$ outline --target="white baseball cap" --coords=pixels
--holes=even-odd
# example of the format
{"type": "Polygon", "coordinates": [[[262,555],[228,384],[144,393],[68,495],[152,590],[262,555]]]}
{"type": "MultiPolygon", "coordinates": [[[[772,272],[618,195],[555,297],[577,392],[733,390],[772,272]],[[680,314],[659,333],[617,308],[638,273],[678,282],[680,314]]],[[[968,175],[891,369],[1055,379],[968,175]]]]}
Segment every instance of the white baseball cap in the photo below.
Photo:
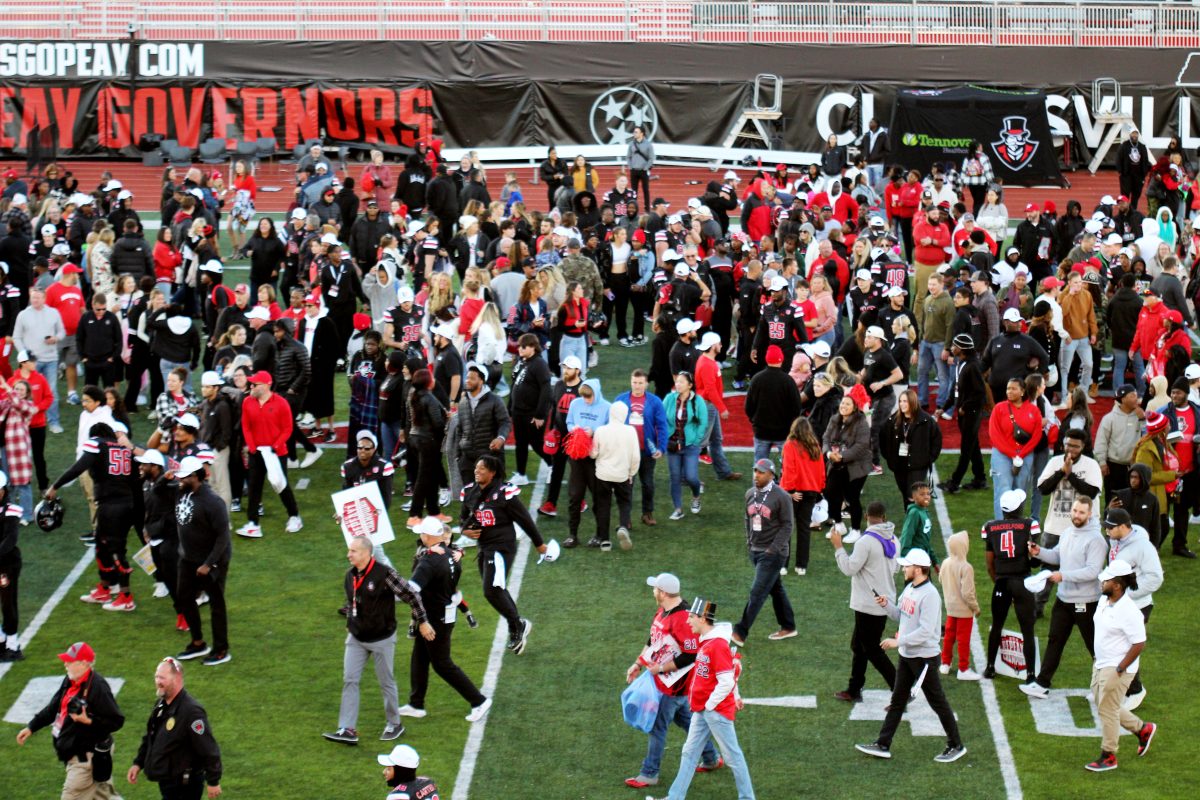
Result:
{"type": "Polygon", "coordinates": [[[700,323],[686,317],[676,321],[676,331],[678,335],[684,335],[699,330],[702,326],[700,323]]]}
{"type": "Polygon", "coordinates": [[[254,306],[246,312],[245,316],[247,320],[253,320],[270,321],[270,314],[267,308],[260,306],[254,306]]]}
{"type": "Polygon", "coordinates": [[[201,271],[209,272],[215,274],[222,274],[224,270],[223,265],[218,259],[211,259],[204,264],[201,268],[201,271]]]}
{"type": "Polygon", "coordinates": [[[53,246],[51,251],[52,255],[66,256],[71,254],[70,246],[62,241],[53,246]]]}
{"type": "Polygon", "coordinates": [[[118,194],[116,199],[119,201],[124,200],[130,199],[134,196],[131,191],[122,189],[118,194]]]}
{"type": "Polygon", "coordinates": [[[189,412],[181,415],[177,418],[177,424],[181,426],[198,430],[201,426],[198,417],[194,414],[189,412]]]}
{"type": "Polygon", "coordinates": [[[119,190],[123,188],[123,184],[119,180],[113,179],[108,181],[104,187],[103,191],[108,192],[115,191],[119,190]]]}
{"type": "Polygon", "coordinates": [[[723,180],[729,182],[736,182],[740,181],[738,174],[732,170],[727,170],[723,177],[723,180]]]}
{"type": "Polygon", "coordinates": [[[857,280],[872,281],[872,276],[870,271],[866,269],[860,269],[856,272],[855,276],[857,280]]]}
{"type": "Polygon", "coordinates": [[[1116,200],[1111,195],[1105,194],[1100,200],[1100,205],[1107,205],[1111,206],[1116,204],[1116,200]]]}
{"type": "Polygon", "coordinates": [[[777,275],[772,278],[770,283],[768,286],[769,291],[774,292],[788,289],[788,284],[787,280],[780,276],[777,275]]]}
{"type": "Polygon", "coordinates": [[[466,229],[478,222],[478,218],[473,215],[461,215],[458,221],[458,225],[460,229],[466,229]]]}
{"type": "Polygon", "coordinates": [[[1108,245],[1119,245],[1123,244],[1123,240],[1120,234],[1113,233],[1108,235],[1105,240],[1104,243],[1108,245]]]}
{"type": "Polygon", "coordinates": [[[434,335],[440,336],[447,339],[452,339],[458,334],[458,326],[452,322],[443,322],[435,327],[433,330],[434,335]]]}
{"type": "Polygon", "coordinates": [[[1103,227],[1102,223],[1096,219],[1090,219],[1085,223],[1084,230],[1087,233],[1095,234],[1100,233],[1103,227]]]}
{"type": "Polygon", "coordinates": [[[390,753],[377,755],[377,761],[380,765],[415,769],[419,766],[420,758],[416,750],[409,745],[397,745],[390,753]]]}
{"type": "Polygon", "coordinates": [[[918,548],[913,548],[904,556],[897,559],[897,564],[901,566],[916,566],[928,568],[932,566],[930,555],[925,550],[918,548]]]}
{"type": "Polygon", "coordinates": [[[815,356],[823,358],[829,358],[831,354],[831,348],[827,341],[820,340],[815,342],[809,343],[801,346],[803,350],[811,356],[815,356]]]}
{"type": "Polygon", "coordinates": [[[690,198],[687,202],[687,207],[694,210],[702,207],[701,201],[697,198],[690,198]]]}
{"type": "Polygon", "coordinates": [[[1007,322],[1021,322],[1022,318],[1019,309],[1015,308],[1008,308],[1003,315],[1003,320],[1007,322]]]}
{"type": "Polygon", "coordinates": [[[56,233],[57,229],[55,225],[47,223],[47,224],[42,225],[40,231],[43,236],[51,235],[56,233]]]}
{"type": "Polygon", "coordinates": [[[434,515],[423,517],[413,530],[414,534],[418,535],[440,536],[444,534],[445,528],[444,524],[434,515]]]}
{"type": "Polygon", "coordinates": [[[686,262],[678,262],[673,270],[674,277],[687,277],[690,273],[690,268],[686,262]]]}
{"type": "Polygon", "coordinates": [[[206,387],[213,386],[222,386],[225,382],[220,374],[214,371],[205,371],[201,377],[201,385],[206,387]]]}
{"type": "Polygon", "coordinates": [[[292,209],[291,215],[291,219],[296,220],[303,220],[307,218],[307,213],[305,209],[300,207],[292,209]]]}
{"type": "Polygon", "coordinates": [[[321,237],[320,242],[326,245],[336,245],[340,244],[340,242],[337,237],[337,236],[331,233],[326,233],[321,237]]]}
{"type": "Polygon", "coordinates": [[[13,195],[10,205],[15,206],[23,205],[27,204],[28,200],[25,194],[18,193],[13,195]]]}
{"type": "Polygon", "coordinates": [[[869,326],[864,334],[868,337],[871,337],[879,339],[886,339],[886,334],[881,326],[869,326]]]}
{"type": "Polygon", "coordinates": [[[682,216],[679,214],[671,214],[667,220],[668,224],[673,224],[682,223],[682,216]]]}
{"type": "Polygon", "coordinates": [[[713,331],[709,331],[702,336],[699,345],[699,351],[706,351],[713,347],[713,346],[721,344],[721,339],[720,335],[713,331]]]}
{"type": "Polygon", "coordinates": [[[414,301],[415,295],[411,287],[407,286],[401,286],[397,292],[397,302],[400,303],[410,302],[414,301]]]}
{"type": "Polygon", "coordinates": [[[1193,380],[1200,379],[1200,365],[1196,364],[1191,364],[1186,367],[1184,375],[1186,379],[1190,381],[1193,380]]]}
{"type": "Polygon", "coordinates": [[[582,370],[582,364],[579,358],[574,355],[569,355],[560,361],[560,368],[568,368],[578,370],[582,370]]]}
{"type": "Polygon", "coordinates": [[[1111,561],[1107,567],[1099,573],[1098,579],[1102,581],[1109,580],[1116,577],[1130,576],[1134,574],[1134,568],[1127,561],[1118,558],[1111,561]]]}
{"type": "Polygon", "coordinates": [[[202,472],[204,468],[204,464],[202,460],[195,456],[186,456],[181,461],[179,465],[174,472],[176,477],[180,478],[188,476],[198,472],[202,472]]]}
{"type": "Polygon", "coordinates": [[[885,223],[883,217],[879,216],[872,216],[869,221],[869,226],[873,228],[885,228],[885,223]]]}
{"type": "Polygon", "coordinates": [[[662,253],[662,259],[664,263],[672,261],[678,261],[681,257],[679,253],[673,249],[669,248],[662,253]]]}
{"type": "Polygon", "coordinates": [[[660,573],[659,575],[647,577],[646,581],[646,585],[664,592],[671,595],[679,595],[681,587],[678,577],[670,573],[660,573]]]}
{"type": "Polygon", "coordinates": [[[134,460],[139,463],[158,466],[165,469],[166,464],[164,455],[158,449],[147,449],[140,455],[136,456],[134,460]]]}
{"type": "Polygon", "coordinates": [[[1026,493],[1020,489],[1011,489],[1002,493],[1000,499],[1000,506],[1002,511],[1007,512],[1016,511],[1023,504],[1026,499],[1026,493]]]}
{"type": "Polygon", "coordinates": [[[885,298],[892,298],[906,295],[907,291],[903,287],[897,286],[891,286],[885,293],[885,298]]]}

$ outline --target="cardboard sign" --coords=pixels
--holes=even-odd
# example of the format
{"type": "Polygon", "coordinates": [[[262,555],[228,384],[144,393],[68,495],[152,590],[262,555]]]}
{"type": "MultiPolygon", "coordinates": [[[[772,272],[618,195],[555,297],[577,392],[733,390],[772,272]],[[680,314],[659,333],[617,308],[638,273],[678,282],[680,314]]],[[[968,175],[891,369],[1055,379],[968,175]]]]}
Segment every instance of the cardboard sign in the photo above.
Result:
{"type": "Polygon", "coordinates": [[[342,532],[347,546],[355,536],[363,535],[368,536],[374,544],[381,545],[395,540],[394,532],[377,483],[372,481],[331,494],[335,514],[339,519],[342,532]]]}

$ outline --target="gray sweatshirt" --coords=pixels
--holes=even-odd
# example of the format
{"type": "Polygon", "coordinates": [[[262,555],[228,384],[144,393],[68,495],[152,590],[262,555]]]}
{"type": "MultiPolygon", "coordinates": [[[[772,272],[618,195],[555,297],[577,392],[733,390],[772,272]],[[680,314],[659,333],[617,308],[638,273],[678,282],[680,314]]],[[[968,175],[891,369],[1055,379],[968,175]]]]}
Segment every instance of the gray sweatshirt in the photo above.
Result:
{"type": "Polygon", "coordinates": [[[51,336],[56,337],[60,340],[66,335],[61,316],[57,310],[45,305],[39,310],[30,306],[19,312],[16,318],[12,335],[15,347],[19,350],[27,350],[36,360],[46,362],[58,360],[58,344],[46,344],[45,338],[51,336]]]}
{"type": "Polygon", "coordinates": [[[1153,605],[1153,592],[1161,587],[1164,575],[1158,552],[1152,543],[1146,530],[1140,526],[1135,525],[1130,533],[1120,540],[1112,540],[1110,555],[1112,559],[1121,559],[1133,566],[1138,584],[1138,589],[1126,591],[1139,609],[1153,605]]]}
{"type": "Polygon", "coordinates": [[[898,543],[894,535],[894,524],[890,522],[870,524],[861,537],[854,545],[852,554],[843,547],[834,552],[838,568],[851,579],[851,589],[850,608],[855,611],[874,616],[884,616],[887,612],[875,603],[873,591],[894,603],[896,595],[894,575],[896,570],[895,557],[898,552],[898,543]],[[885,551],[885,545],[867,533],[872,531],[890,545],[891,557],[885,551]]]}
{"type": "Polygon", "coordinates": [[[1107,461],[1128,466],[1133,462],[1135,448],[1144,428],[1144,422],[1137,418],[1136,413],[1125,413],[1118,404],[1112,408],[1110,412],[1102,417],[1097,431],[1094,449],[1095,460],[1103,467],[1107,461]]]}
{"type": "Polygon", "coordinates": [[[927,579],[918,585],[910,583],[901,594],[897,603],[889,602],[885,610],[891,619],[901,621],[897,637],[900,656],[908,658],[931,658],[939,655],[942,623],[941,613],[942,605],[941,598],[931,579],[927,579]]]}
{"type": "Polygon", "coordinates": [[[763,490],[753,486],[745,495],[746,511],[746,535],[748,548],[752,552],[764,552],[788,558],[793,517],[792,500],[773,480],[763,490]]]}
{"type": "Polygon", "coordinates": [[[1038,557],[1044,564],[1058,566],[1058,571],[1062,573],[1062,580],[1059,585],[1057,597],[1065,603],[1090,603],[1098,601],[1101,593],[1101,586],[1098,576],[1106,564],[1107,545],[1099,530],[1099,522],[1090,518],[1082,528],[1072,525],[1063,530],[1058,544],[1053,548],[1041,548],[1038,557]]]}
{"type": "MultiPolygon", "coordinates": [[[[648,171],[653,167],[655,159],[654,147],[649,139],[644,139],[640,142],[630,139],[627,152],[627,163],[630,170],[648,171]]],[[[647,199],[640,199],[639,206],[643,208],[648,208],[647,199]]]]}

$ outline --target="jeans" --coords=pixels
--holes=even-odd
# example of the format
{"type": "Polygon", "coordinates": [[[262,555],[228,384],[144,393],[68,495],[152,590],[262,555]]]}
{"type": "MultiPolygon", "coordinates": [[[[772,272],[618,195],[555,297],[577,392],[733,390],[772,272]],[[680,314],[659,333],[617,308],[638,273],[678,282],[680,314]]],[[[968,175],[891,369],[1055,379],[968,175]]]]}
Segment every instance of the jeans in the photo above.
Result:
{"type": "Polygon", "coordinates": [[[36,365],[36,371],[45,378],[50,388],[53,400],[46,413],[48,427],[60,425],[60,414],[57,387],[59,361],[56,359],[48,361],[37,360],[36,365]]]}
{"type": "Polygon", "coordinates": [[[587,340],[586,335],[575,336],[569,335],[564,335],[560,337],[559,348],[559,363],[561,364],[568,356],[573,355],[577,357],[581,365],[580,378],[586,378],[588,363],[587,340]]]}
{"type": "Polygon", "coordinates": [[[1059,371],[1061,383],[1060,390],[1064,399],[1068,393],[1069,372],[1075,356],[1078,355],[1081,365],[1079,385],[1086,393],[1091,385],[1092,377],[1092,345],[1086,337],[1072,338],[1069,342],[1064,340],[1060,344],[1060,356],[1059,371]]]}
{"type": "Polygon", "coordinates": [[[760,439],[756,436],[753,441],[754,443],[754,460],[757,461],[761,459],[769,457],[773,448],[782,453],[783,441],[767,440],[760,439]]]}
{"type": "Polygon", "coordinates": [[[868,164],[866,170],[868,178],[868,183],[873,190],[879,184],[883,177],[884,173],[884,164],[868,164]]]}
{"type": "Polygon", "coordinates": [[[679,771],[670,789],[667,800],[684,800],[693,777],[703,749],[710,735],[715,739],[734,778],[738,800],[755,800],[748,767],[738,743],[734,722],[715,711],[702,711],[693,714],[688,736],[683,748],[679,771]]]}
{"type": "Polygon", "coordinates": [[[750,551],[749,558],[755,569],[755,573],[749,596],[741,618],[734,626],[734,633],[744,641],[768,595],[770,596],[777,621],[782,630],[796,630],[794,614],[780,575],[780,569],[787,562],[784,556],[763,551],[750,551]]]}
{"type": "Polygon", "coordinates": [[[21,507],[22,511],[21,519],[28,522],[33,521],[33,514],[34,508],[32,488],[31,484],[22,484],[12,486],[15,491],[18,503],[21,507]]]}
{"type": "Polygon", "coordinates": [[[682,509],[682,485],[685,481],[691,489],[694,498],[698,498],[700,494],[699,468],[699,445],[689,445],[682,448],[679,452],[667,454],[670,479],[670,493],[674,509],[682,509]]]}
{"type": "Polygon", "coordinates": [[[401,423],[398,421],[385,421],[380,423],[380,445],[379,454],[384,458],[390,460],[397,456],[399,434],[402,429],[401,423]]]}
{"type": "MultiPolygon", "coordinates": [[[[693,715],[690,708],[688,695],[684,694],[679,696],[661,695],[658,712],[653,726],[650,732],[646,755],[640,771],[642,777],[655,778],[659,776],[668,730],[672,722],[688,733],[693,715]]],[[[713,766],[717,761],[718,757],[711,740],[706,740],[701,758],[702,763],[713,766]]]]}
{"type": "MultiPolygon", "coordinates": [[[[1037,483],[1037,477],[1041,475],[1051,455],[1049,448],[1040,451],[1036,451],[1028,457],[1032,462],[1032,467],[1030,471],[1030,481],[1032,485],[1029,491],[1030,499],[1029,514],[1035,520],[1041,522],[1042,496],[1037,483]]],[[[1024,485],[1017,488],[1025,489],[1024,485]]]]}
{"type": "MultiPolygon", "coordinates": [[[[165,386],[168,376],[173,369],[177,368],[181,368],[187,373],[190,380],[190,366],[188,362],[174,362],[164,359],[160,359],[159,363],[160,373],[165,386]]],[[[189,382],[189,380],[185,380],[185,384],[189,382]]]]}
{"type": "Polygon", "coordinates": [[[638,477],[641,487],[641,510],[643,514],[654,514],[655,496],[655,470],[658,460],[643,451],[638,472],[638,477]]]}
{"type": "Polygon", "coordinates": [[[1131,353],[1127,350],[1113,348],[1113,366],[1112,379],[1114,391],[1126,382],[1125,378],[1127,367],[1131,364],[1134,374],[1134,385],[1140,398],[1144,396],[1146,391],[1144,372],[1144,361],[1140,353],[1131,353]]]}
{"type": "Polygon", "coordinates": [[[397,725],[401,722],[399,713],[398,692],[394,676],[394,656],[396,641],[395,633],[385,639],[372,642],[363,642],[348,633],[345,642],[343,665],[343,687],[339,714],[338,727],[356,729],[360,702],[360,683],[368,657],[374,661],[376,675],[383,696],[386,722],[390,725],[397,725]]]}
{"type": "Polygon", "coordinates": [[[714,470],[718,479],[723,480],[727,478],[732,474],[732,470],[725,455],[723,448],[723,439],[720,415],[714,404],[706,402],[708,413],[708,426],[705,439],[702,445],[708,447],[714,470]]]}
{"type": "Polygon", "coordinates": [[[936,366],[939,388],[939,397],[944,400],[951,380],[950,376],[951,372],[950,366],[942,359],[944,345],[940,342],[921,341],[919,345],[918,368],[918,399],[922,408],[927,408],[929,401],[929,372],[932,367],[936,366]]]}
{"type": "Polygon", "coordinates": [[[1024,489],[1028,486],[1032,472],[1033,460],[1033,455],[1026,456],[1018,472],[1014,476],[1012,459],[1000,452],[997,448],[993,447],[991,458],[991,470],[994,494],[993,511],[993,519],[1001,519],[1000,498],[1003,493],[1011,489],[1024,489]]]}

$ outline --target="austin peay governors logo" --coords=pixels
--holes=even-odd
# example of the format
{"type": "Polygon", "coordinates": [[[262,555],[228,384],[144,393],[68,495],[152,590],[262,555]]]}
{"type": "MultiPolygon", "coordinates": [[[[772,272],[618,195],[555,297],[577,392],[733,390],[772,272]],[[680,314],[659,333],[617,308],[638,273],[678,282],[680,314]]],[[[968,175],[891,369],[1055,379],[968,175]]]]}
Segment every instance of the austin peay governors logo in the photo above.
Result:
{"type": "Polygon", "coordinates": [[[364,497],[361,497],[343,504],[341,516],[347,530],[351,536],[369,536],[378,532],[378,523],[381,511],[375,507],[373,503],[364,497]]]}
{"type": "Polygon", "coordinates": [[[1020,116],[1010,116],[1004,118],[1004,123],[1000,131],[1000,140],[990,144],[996,156],[1010,169],[1016,171],[1024,168],[1030,163],[1038,148],[1039,142],[1030,139],[1031,134],[1027,126],[1027,118],[1020,116]]]}

